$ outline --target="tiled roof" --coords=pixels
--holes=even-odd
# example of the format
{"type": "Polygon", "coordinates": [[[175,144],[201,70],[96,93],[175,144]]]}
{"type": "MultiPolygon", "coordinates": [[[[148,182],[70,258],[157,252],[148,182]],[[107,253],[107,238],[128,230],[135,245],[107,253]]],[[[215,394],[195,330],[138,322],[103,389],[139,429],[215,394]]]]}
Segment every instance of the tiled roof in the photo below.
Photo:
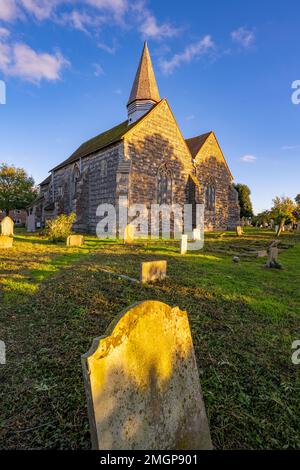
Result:
{"type": "Polygon", "coordinates": [[[156,105],[154,105],[147,113],[138,120],[130,125],[128,125],[128,121],[125,121],[109,130],[108,130],[89,140],[81,145],[70,157],[54,168],[52,171],[56,170],[76,161],[95,152],[99,151],[104,148],[110,145],[118,142],[124,137],[126,133],[134,127],[152,111],[156,105]]]}
{"type": "Polygon", "coordinates": [[[193,138],[187,139],[186,138],[186,142],[189,148],[193,158],[195,158],[199,151],[202,147],[212,132],[209,132],[193,138]]]}
{"type": "Polygon", "coordinates": [[[129,99],[128,105],[132,103],[137,100],[151,100],[155,102],[160,102],[160,97],[153,68],[151,59],[146,41],[144,47],[142,54],[139,65],[129,99]]]}

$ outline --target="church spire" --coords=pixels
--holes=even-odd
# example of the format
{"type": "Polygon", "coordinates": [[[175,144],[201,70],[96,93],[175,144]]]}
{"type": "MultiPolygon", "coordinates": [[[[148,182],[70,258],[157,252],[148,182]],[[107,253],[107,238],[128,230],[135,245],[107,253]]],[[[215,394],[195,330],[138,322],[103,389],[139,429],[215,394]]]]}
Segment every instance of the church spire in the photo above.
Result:
{"type": "Polygon", "coordinates": [[[128,119],[130,124],[138,119],[148,111],[155,104],[160,101],[160,97],[154,73],[147,43],[145,42],[142,54],[129,99],[127,106],[128,110],[128,119]]]}

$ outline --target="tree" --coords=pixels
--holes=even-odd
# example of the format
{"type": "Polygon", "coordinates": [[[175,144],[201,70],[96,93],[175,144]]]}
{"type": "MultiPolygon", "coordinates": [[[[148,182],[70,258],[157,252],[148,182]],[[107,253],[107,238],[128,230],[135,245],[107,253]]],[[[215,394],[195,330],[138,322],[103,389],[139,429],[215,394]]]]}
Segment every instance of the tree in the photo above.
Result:
{"type": "Polygon", "coordinates": [[[271,221],[272,217],[270,211],[266,211],[268,210],[265,211],[258,214],[252,218],[252,224],[257,227],[263,225],[261,226],[269,225],[271,221]]]}
{"type": "Polygon", "coordinates": [[[291,223],[295,222],[295,217],[296,205],[291,198],[287,197],[276,197],[273,201],[273,206],[271,210],[271,214],[275,221],[279,226],[277,233],[277,237],[279,237],[283,229],[286,222],[290,222],[291,223]]]}
{"type": "Polygon", "coordinates": [[[250,195],[251,195],[251,191],[247,185],[243,184],[236,184],[235,187],[238,193],[239,202],[241,210],[241,217],[244,218],[248,218],[246,219],[253,217],[253,209],[251,200],[250,195]]]}
{"type": "Polygon", "coordinates": [[[17,168],[4,163],[0,165],[0,210],[4,210],[8,216],[10,210],[19,209],[25,209],[33,202],[37,195],[37,191],[35,187],[33,178],[28,176],[25,170],[21,168],[17,168]]]}

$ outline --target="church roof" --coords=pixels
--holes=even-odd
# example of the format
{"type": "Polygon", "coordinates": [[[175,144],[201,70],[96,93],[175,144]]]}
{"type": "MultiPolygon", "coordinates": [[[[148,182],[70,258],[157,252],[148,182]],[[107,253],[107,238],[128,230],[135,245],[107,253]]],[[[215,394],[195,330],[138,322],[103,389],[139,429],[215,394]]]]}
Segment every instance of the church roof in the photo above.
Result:
{"type": "Polygon", "coordinates": [[[48,185],[51,181],[51,175],[48,176],[48,177],[39,184],[39,186],[43,186],[48,185]]]}
{"type": "Polygon", "coordinates": [[[128,125],[128,120],[127,120],[116,126],[106,131],[87,141],[80,146],[70,157],[54,168],[53,167],[52,172],[61,168],[93,153],[97,152],[110,145],[114,144],[118,142],[124,137],[126,133],[134,127],[152,111],[156,105],[151,109],[143,116],[138,120],[130,125],[128,125]]]}
{"type": "Polygon", "coordinates": [[[186,138],[186,142],[188,146],[193,158],[195,158],[199,151],[202,147],[206,141],[209,136],[210,136],[212,132],[208,132],[208,133],[203,134],[193,138],[187,139],[186,138]]]}
{"type": "Polygon", "coordinates": [[[131,92],[128,103],[128,105],[132,103],[137,100],[151,100],[155,102],[159,102],[161,98],[160,97],[158,89],[150,55],[148,47],[147,42],[145,42],[144,47],[140,61],[131,92]]]}

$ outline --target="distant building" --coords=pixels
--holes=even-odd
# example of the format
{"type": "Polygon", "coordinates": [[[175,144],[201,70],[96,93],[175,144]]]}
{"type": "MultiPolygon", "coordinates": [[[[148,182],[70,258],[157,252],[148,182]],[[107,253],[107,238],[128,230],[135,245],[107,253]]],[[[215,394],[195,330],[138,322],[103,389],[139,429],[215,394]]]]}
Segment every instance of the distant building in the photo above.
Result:
{"type": "Polygon", "coordinates": [[[237,193],[233,186],[233,178],[220,146],[213,131],[188,139],[184,138],[166,99],[161,99],[159,93],[146,42],[127,105],[128,119],[120,124],[82,144],[70,157],[51,170],[51,174],[40,186],[40,195],[34,206],[37,221],[42,223],[58,214],[76,212],[77,221],[74,227],[76,231],[95,233],[97,222],[96,210],[99,204],[108,203],[116,206],[120,196],[127,196],[130,204],[137,203],[148,204],[192,204],[201,203],[205,204],[205,226],[207,230],[221,230],[232,229],[240,224],[240,211],[237,193]]]}

